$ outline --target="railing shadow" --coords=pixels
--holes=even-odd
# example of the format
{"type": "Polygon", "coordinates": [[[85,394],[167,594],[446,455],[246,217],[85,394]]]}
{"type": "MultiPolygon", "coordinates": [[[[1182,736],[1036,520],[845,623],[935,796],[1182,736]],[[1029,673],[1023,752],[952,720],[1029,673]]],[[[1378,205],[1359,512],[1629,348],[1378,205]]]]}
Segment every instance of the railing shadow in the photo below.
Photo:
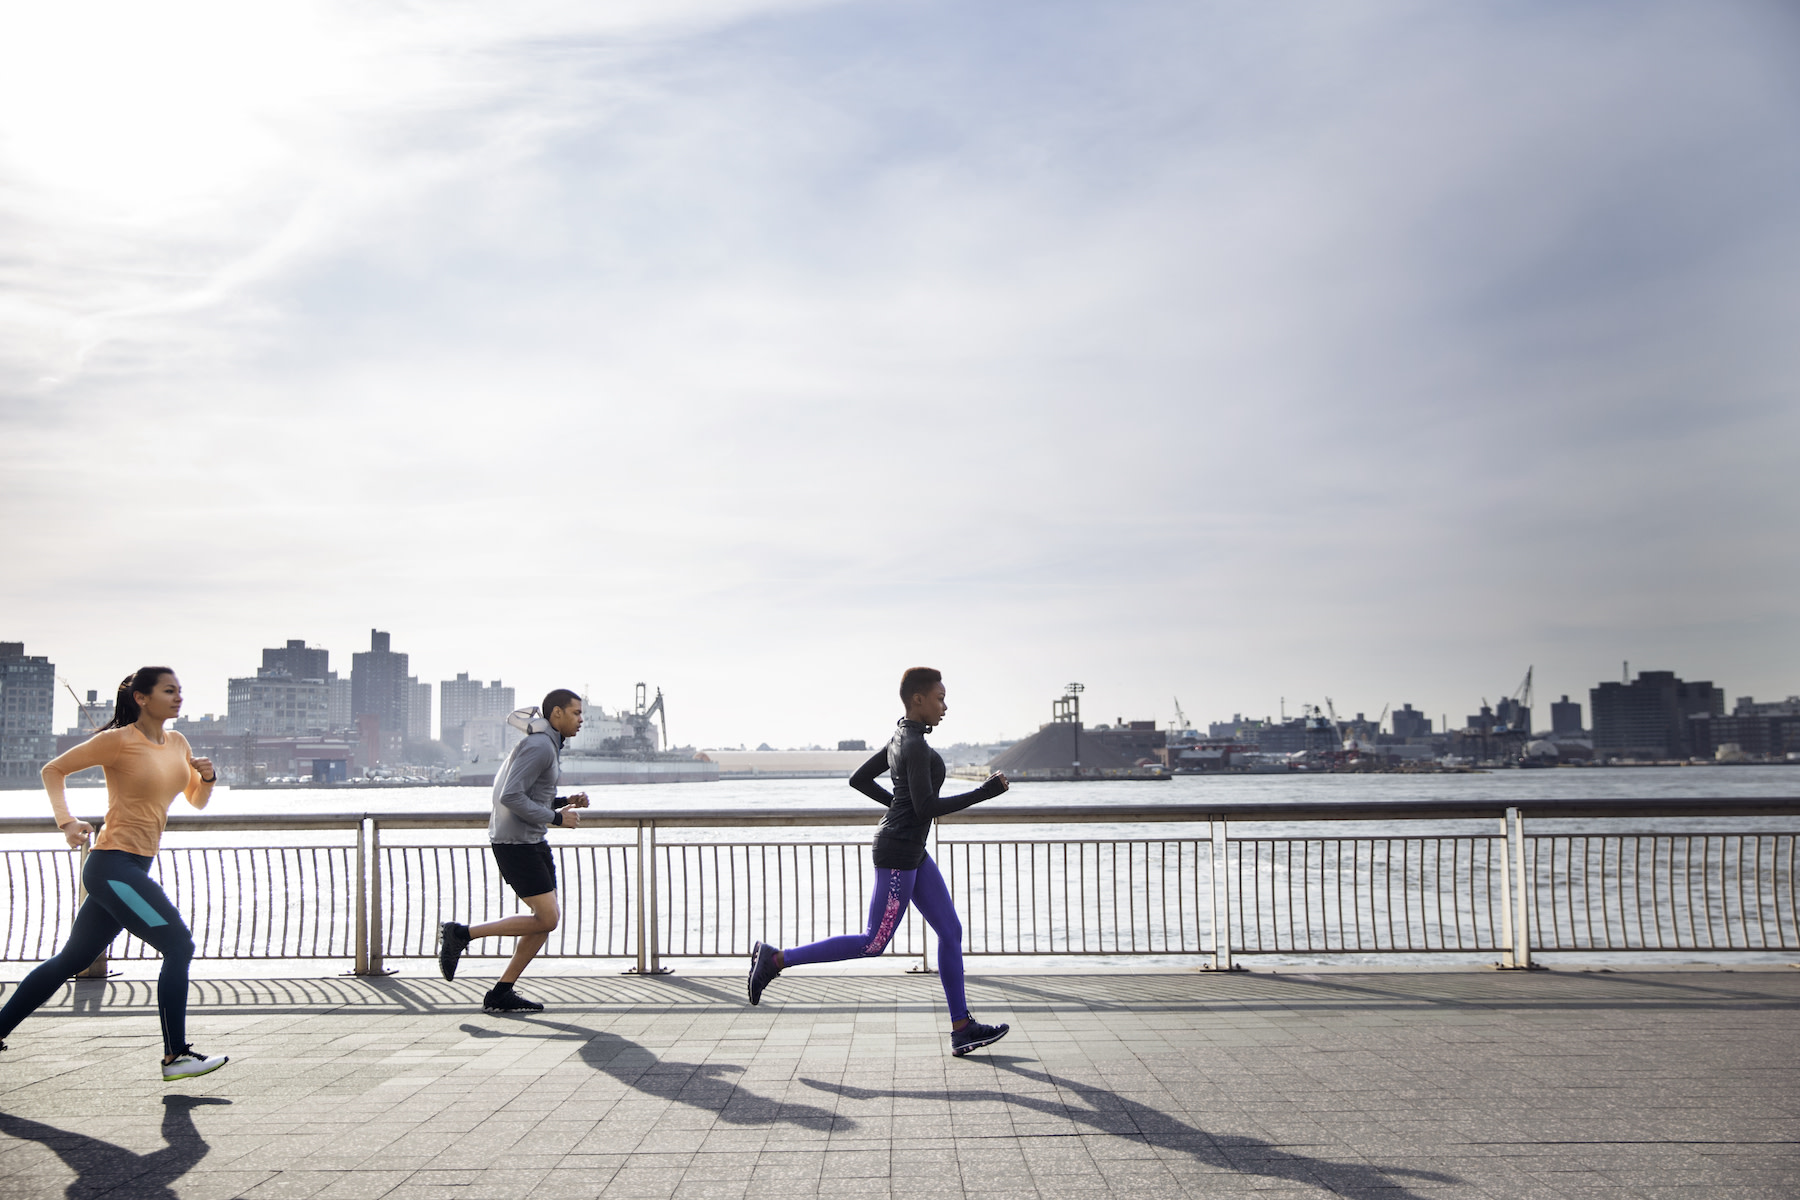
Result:
{"type": "Polygon", "coordinates": [[[171,1185],[195,1167],[211,1150],[194,1123],[193,1110],[198,1106],[231,1104],[228,1098],[165,1094],[161,1133],[167,1145],[163,1149],[142,1155],[116,1144],[0,1112],[0,1134],[41,1144],[52,1151],[77,1175],[64,1192],[70,1200],[84,1200],[105,1195],[143,1200],[179,1200],[171,1185]]]}
{"type": "Polygon", "coordinates": [[[523,1035],[465,1023],[459,1029],[475,1038],[494,1039],[529,1036],[536,1040],[580,1040],[579,1055],[586,1065],[644,1094],[711,1112],[729,1124],[752,1126],[784,1123],[823,1133],[854,1128],[854,1122],[827,1109],[760,1096],[743,1088],[733,1077],[745,1067],[727,1063],[689,1063],[660,1059],[645,1047],[610,1033],[567,1024],[519,1018],[518,1022],[552,1032],[523,1035]]]}
{"type": "Polygon", "coordinates": [[[1073,1121],[1114,1137],[1137,1137],[1152,1146],[1189,1155],[1200,1164],[1222,1170],[1321,1185],[1353,1196],[1377,1189],[1390,1200],[1423,1200],[1414,1192],[1396,1182],[1396,1177],[1447,1185],[1464,1181],[1438,1172],[1335,1161],[1296,1153],[1259,1138],[1244,1136],[1215,1136],[1106,1088],[1071,1080],[1021,1065],[1033,1060],[994,1054],[981,1061],[1018,1076],[1055,1087],[1063,1096],[1048,1098],[987,1088],[940,1090],[876,1089],[802,1078],[805,1085],[852,1100],[900,1099],[998,1102],[1073,1121]],[[1071,1093],[1087,1106],[1078,1108],[1065,1098],[1071,1093]]]}

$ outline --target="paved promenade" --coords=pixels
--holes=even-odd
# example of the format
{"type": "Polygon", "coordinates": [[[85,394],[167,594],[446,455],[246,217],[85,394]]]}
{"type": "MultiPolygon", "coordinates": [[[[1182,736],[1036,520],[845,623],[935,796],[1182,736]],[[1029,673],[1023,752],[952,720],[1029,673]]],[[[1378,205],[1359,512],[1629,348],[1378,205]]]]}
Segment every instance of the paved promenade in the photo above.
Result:
{"type": "Polygon", "coordinates": [[[1014,1023],[1010,1038],[966,1060],[949,1057],[935,979],[910,975],[786,976],[756,1010],[744,1006],[738,977],[536,977],[526,990],[552,1007],[533,1020],[482,1015],[480,980],[444,984],[419,963],[392,979],[197,981],[194,1042],[235,1061],[209,1078],[165,1087],[157,1076],[152,984],[116,981],[72,986],[0,1054],[0,1197],[375,1198],[966,1196],[995,1200],[1032,1197],[1685,1197],[1714,1200],[1800,1197],[1800,969],[1728,972],[1213,975],[1199,973],[977,974],[970,999],[980,1018],[1014,1023]]]}

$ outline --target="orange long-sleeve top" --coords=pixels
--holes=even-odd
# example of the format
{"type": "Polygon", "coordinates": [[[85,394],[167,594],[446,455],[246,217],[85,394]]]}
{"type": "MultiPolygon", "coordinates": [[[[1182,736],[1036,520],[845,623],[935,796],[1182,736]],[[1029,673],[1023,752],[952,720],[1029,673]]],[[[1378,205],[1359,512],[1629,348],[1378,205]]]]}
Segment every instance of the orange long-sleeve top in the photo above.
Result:
{"type": "Polygon", "coordinates": [[[103,769],[108,795],[108,807],[102,829],[94,842],[94,847],[153,857],[157,853],[169,810],[177,795],[184,795],[194,808],[204,808],[213,789],[190,764],[191,746],[180,732],[166,730],[164,743],[153,742],[135,725],[104,730],[49,762],[40,773],[59,827],[71,819],[65,796],[66,776],[97,765],[103,769]]]}

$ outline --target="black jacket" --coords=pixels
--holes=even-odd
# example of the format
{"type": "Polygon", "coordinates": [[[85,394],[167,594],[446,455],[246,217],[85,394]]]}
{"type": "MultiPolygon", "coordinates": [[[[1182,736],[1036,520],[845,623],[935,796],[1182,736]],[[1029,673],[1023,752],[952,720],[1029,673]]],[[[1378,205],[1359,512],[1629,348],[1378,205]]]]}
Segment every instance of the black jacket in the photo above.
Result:
{"type": "Polygon", "coordinates": [[[947,774],[942,757],[925,742],[927,727],[921,722],[901,718],[889,745],[876,753],[850,778],[850,785],[888,809],[874,839],[873,862],[877,868],[916,870],[926,857],[926,838],[932,819],[959,811],[1001,793],[993,781],[984,782],[972,791],[954,797],[940,798],[939,793],[947,774]],[[885,772],[891,775],[894,790],[890,793],[875,780],[885,772]]]}

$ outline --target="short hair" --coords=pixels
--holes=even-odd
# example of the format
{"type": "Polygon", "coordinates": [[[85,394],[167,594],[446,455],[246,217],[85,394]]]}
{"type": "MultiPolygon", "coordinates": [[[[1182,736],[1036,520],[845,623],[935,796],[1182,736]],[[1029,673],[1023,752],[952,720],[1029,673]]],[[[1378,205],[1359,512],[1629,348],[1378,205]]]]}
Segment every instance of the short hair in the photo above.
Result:
{"type": "Polygon", "coordinates": [[[582,698],[574,691],[564,688],[559,688],[551,691],[544,697],[540,712],[547,719],[555,708],[567,708],[572,701],[578,701],[582,698]]]}
{"type": "Polygon", "coordinates": [[[905,671],[901,679],[899,691],[903,703],[908,703],[913,695],[925,694],[942,681],[941,671],[927,667],[913,667],[905,671]]]}

